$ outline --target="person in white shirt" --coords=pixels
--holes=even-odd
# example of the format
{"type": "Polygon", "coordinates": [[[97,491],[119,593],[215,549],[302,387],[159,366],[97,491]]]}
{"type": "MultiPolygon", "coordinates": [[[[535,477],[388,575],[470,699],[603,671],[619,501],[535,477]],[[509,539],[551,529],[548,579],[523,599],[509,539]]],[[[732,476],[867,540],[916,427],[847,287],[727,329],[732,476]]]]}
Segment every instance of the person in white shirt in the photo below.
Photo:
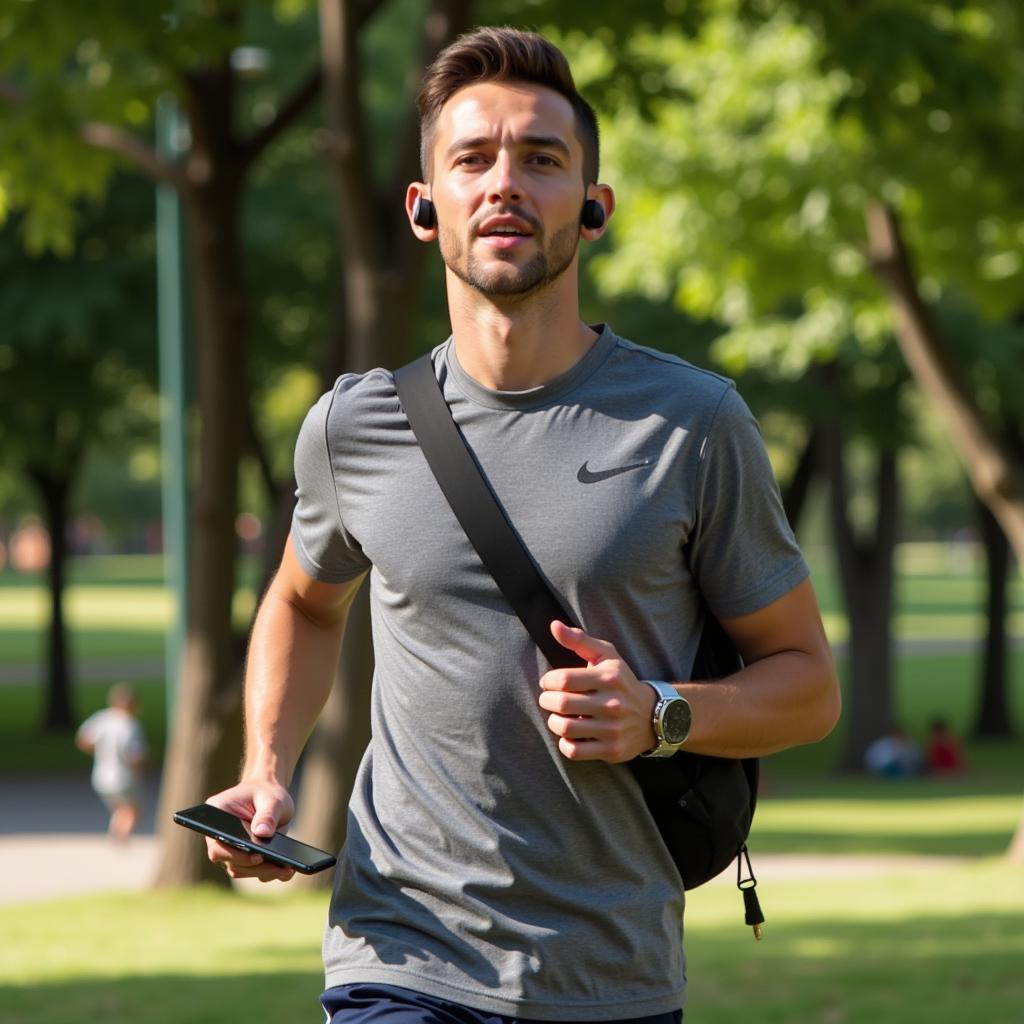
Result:
{"type": "Polygon", "coordinates": [[[147,762],[147,750],[143,730],[136,716],[139,703],[135,690],[128,683],[117,683],[108,693],[108,707],[94,713],[77,730],[75,741],[80,750],[94,757],[91,780],[93,787],[107,806],[111,814],[108,832],[119,842],[127,838],[136,826],[141,808],[140,784],[142,772],[147,762]]]}

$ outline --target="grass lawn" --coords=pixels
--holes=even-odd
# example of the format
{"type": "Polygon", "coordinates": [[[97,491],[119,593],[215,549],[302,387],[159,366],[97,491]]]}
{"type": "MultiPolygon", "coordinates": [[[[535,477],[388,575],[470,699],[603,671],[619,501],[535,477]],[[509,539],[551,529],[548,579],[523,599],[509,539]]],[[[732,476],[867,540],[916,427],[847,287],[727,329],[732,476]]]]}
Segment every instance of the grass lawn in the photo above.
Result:
{"type": "MultiPolygon", "coordinates": [[[[124,675],[118,664],[152,664],[156,678],[138,678],[144,698],[144,723],[152,746],[158,754],[164,744],[165,714],[162,675],[164,633],[172,605],[162,584],[160,560],[151,556],[85,557],[72,561],[67,601],[74,661],[106,667],[95,682],[77,682],[75,689],[76,716],[80,719],[101,705],[106,687],[124,675]]],[[[941,545],[908,545],[899,550],[897,635],[905,639],[957,639],[968,641],[978,635],[983,624],[978,613],[985,592],[980,566],[941,545]]],[[[897,661],[895,685],[896,714],[912,734],[922,739],[929,719],[938,712],[948,717],[956,731],[966,734],[973,719],[980,666],[977,648],[952,653],[903,655],[897,661]]],[[[0,772],[73,770],[85,764],[64,736],[40,736],[36,727],[41,717],[41,689],[35,685],[0,685],[0,772]]],[[[47,606],[40,579],[0,571],[0,666],[26,665],[38,661],[47,606]]],[[[842,740],[842,725],[825,743],[779,755],[765,765],[769,780],[811,780],[828,775],[838,761],[842,740]]],[[[1024,748],[989,743],[969,749],[973,778],[1014,776],[1017,787],[1024,776],[1024,748]]],[[[811,553],[816,585],[833,640],[841,641],[846,633],[835,574],[827,556],[811,553]]],[[[1011,699],[1016,720],[1024,728],[1024,657],[1011,657],[1011,699]]],[[[241,590],[236,610],[240,624],[245,622],[253,601],[251,590],[241,590]]],[[[1019,582],[1013,586],[1013,608],[1024,609],[1019,582]]],[[[243,563],[243,579],[252,580],[256,567],[251,560],[243,563]]]]}
{"type": "MultiPolygon", "coordinates": [[[[898,659],[896,677],[897,715],[911,734],[923,741],[929,718],[941,711],[950,721],[954,729],[962,734],[969,729],[974,709],[978,668],[976,655],[967,652],[944,655],[904,655],[898,659]]],[[[41,734],[37,728],[42,716],[42,689],[31,685],[0,685],[0,774],[17,771],[33,773],[73,770],[85,764],[64,734],[41,734]]],[[[830,775],[839,759],[842,746],[842,723],[824,743],[789,751],[764,761],[766,779],[773,784],[800,784],[830,775]]],[[[1024,744],[987,742],[967,745],[971,779],[996,785],[1005,780],[1018,789],[1024,779],[1024,744]]],[[[163,680],[135,678],[142,698],[142,721],[155,756],[164,748],[166,710],[163,680]]],[[[122,676],[115,674],[109,680],[76,684],[74,698],[77,717],[81,719],[103,705],[109,684],[122,676]]],[[[1024,723],[1024,657],[1013,661],[1013,701],[1017,723],[1024,723]]]]}
{"type": "MultiPolygon", "coordinates": [[[[765,941],[756,944],[742,921],[742,903],[732,885],[708,885],[691,895],[687,913],[690,996],[687,1024],[962,1024],[1022,1024],[1024,1014],[1024,871],[993,859],[1006,846],[1021,811],[1024,744],[971,744],[968,772],[964,780],[840,780],[831,775],[843,739],[839,731],[825,742],[765,760],[764,791],[751,839],[755,870],[759,853],[947,854],[971,859],[939,870],[874,878],[763,882],[760,890],[767,920],[765,941]]],[[[5,1024],[52,1024],[69,1019],[156,1024],[210,1024],[233,1020],[317,1021],[320,980],[319,945],[326,896],[300,892],[274,899],[199,889],[187,892],[103,896],[0,909],[0,1019],[5,1024]]],[[[70,607],[76,656],[98,659],[161,658],[167,601],[153,559],[93,559],[75,569],[70,607]]],[[[966,639],[977,635],[982,587],[977,569],[944,562],[944,549],[905,551],[900,582],[900,636],[966,639]]],[[[930,715],[941,711],[962,731],[971,720],[978,668],[973,651],[902,657],[897,665],[896,698],[899,716],[920,736],[930,715]]],[[[37,687],[0,685],[0,774],[89,768],[67,737],[39,736],[40,692],[37,687]]],[[[37,583],[0,573],[0,664],[21,664],[37,655],[41,606],[37,583]]],[[[158,757],[165,731],[163,681],[141,680],[145,729],[158,757]]],[[[816,582],[834,639],[843,639],[834,579],[826,566],[816,572],[816,582]]],[[[75,686],[79,718],[101,705],[108,681],[75,686]]],[[[1024,725],[1024,659],[1013,660],[1013,698],[1018,722],[1024,725]]]]}
{"type": "MultiPolygon", "coordinates": [[[[776,883],[763,890],[767,920],[765,941],[756,944],[742,921],[741,901],[732,886],[708,886],[689,897],[686,936],[690,989],[689,1024],[736,1024],[751,1020],[769,1024],[965,1024],[1019,1024],[1024,1003],[1024,872],[992,860],[911,876],[776,883]]],[[[68,1020],[130,1021],[134,1024],[204,1024],[223,1021],[318,1021],[316,998],[320,988],[319,939],[325,912],[325,895],[304,893],[271,898],[199,889],[180,893],[101,896],[0,910],[0,929],[5,937],[0,973],[4,1024],[54,1024],[68,1020]]]]}

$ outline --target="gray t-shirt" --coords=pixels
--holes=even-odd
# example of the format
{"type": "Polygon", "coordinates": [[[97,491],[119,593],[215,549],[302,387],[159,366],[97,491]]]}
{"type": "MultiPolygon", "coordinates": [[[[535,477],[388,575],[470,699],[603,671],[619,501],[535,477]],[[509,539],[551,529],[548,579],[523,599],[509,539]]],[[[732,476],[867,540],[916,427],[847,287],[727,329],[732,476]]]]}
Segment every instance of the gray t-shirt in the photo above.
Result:
{"type": "MultiPolygon", "coordinates": [[[[602,1021],[660,1013],[682,1006],[685,994],[681,882],[627,765],[569,761],[560,754],[537,701],[546,664],[466,539],[417,446],[396,396],[390,371],[343,376],[307,416],[296,448],[298,503],[292,526],[296,553],[305,570],[320,580],[346,581],[369,569],[375,661],[370,744],[357,778],[323,946],[327,985],[386,982],[500,1014],[547,1020],[602,1021]]],[[[459,367],[451,340],[434,350],[434,365],[454,417],[535,561],[590,633],[612,642],[639,678],[681,680],[690,674],[702,621],[701,595],[717,616],[738,616],[763,608],[799,583],[808,572],[787,523],[757,425],[730,382],[672,356],[634,345],[606,328],[580,363],[548,384],[522,392],[496,392],[480,386],[459,367]]]]}

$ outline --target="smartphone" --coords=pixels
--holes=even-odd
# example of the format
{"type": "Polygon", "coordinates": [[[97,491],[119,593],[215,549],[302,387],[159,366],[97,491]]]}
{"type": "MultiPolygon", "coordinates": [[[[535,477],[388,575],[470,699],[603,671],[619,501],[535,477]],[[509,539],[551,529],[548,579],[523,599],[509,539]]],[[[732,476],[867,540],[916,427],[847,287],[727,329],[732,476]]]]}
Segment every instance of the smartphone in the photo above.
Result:
{"type": "Polygon", "coordinates": [[[296,840],[278,831],[271,838],[263,838],[252,835],[245,821],[219,808],[205,803],[174,813],[173,818],[176,823],[217,839],[226,844],[248,852],[258,853],[269,861],[287,866],[306,874],[313,874],[331,867],[336,863],[336,857],[327,852],[296,840]]]}

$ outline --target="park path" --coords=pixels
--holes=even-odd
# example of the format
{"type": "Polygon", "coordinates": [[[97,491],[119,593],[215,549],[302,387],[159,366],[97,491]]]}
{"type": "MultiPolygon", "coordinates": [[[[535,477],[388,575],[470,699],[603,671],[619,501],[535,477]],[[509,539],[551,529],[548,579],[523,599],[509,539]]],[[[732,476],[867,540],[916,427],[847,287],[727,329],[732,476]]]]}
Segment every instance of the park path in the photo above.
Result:
{"type": "MultiPolygon", "coordinates": [[[[158,779],[148,779],[145,789],[146,805],[138,833],[123,844],[116,844],[105,835],[107,812],[82,775],[66,775],[22,779],[0,777],[0,906],[19,904],[105,891],[138,891],[147,887],[156,870],[158,849],[154,832],[158,779]]],[[[960,862],[960,858],[903,856],[820,856],[757,854],[756,869],[759,882],[835,877],[868,877],[879,874],[916,873],[944,868],[960,862]]],[[[735,872],[729,868],[710,885],[735,885],[735,872]]],[[[253,882],[245,888],[257,892],[270,889],[253,882]]]]}

